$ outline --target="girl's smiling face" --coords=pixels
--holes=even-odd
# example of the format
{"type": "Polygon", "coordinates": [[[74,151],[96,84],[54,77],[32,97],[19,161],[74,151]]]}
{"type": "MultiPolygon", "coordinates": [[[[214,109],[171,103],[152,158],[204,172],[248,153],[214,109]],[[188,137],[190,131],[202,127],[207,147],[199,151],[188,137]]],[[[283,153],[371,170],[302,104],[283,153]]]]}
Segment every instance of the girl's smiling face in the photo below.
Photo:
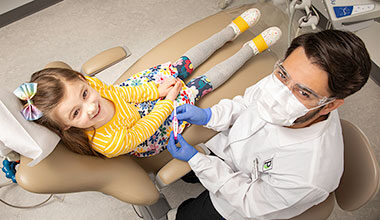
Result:
{"type": "Polygon", "coordinates": [[[72,81],[65,81],[65,94],[60,103],[52,110],[51,115],[56,121],[62,125],[65,130],[69,129],[71,127],[84,128],[82,129],[98,128],[102,126],[112,119],[114,112],[113,103],[110,101],[104,98],[85,81],[81,80],[76,80],[72,81]]]}

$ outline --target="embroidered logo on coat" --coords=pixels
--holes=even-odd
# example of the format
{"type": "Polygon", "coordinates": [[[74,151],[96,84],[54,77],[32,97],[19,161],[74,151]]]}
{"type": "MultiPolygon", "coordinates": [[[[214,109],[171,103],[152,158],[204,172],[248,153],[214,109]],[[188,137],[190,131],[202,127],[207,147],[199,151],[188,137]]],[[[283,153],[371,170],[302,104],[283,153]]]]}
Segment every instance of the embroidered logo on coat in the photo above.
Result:
{"type": "Polygon", "coordinates": [[[269,159],[265,161],[264,160],[263,167],[263,172],[265,172],[272,169],[273,167],[273,158],[269,159]]]}

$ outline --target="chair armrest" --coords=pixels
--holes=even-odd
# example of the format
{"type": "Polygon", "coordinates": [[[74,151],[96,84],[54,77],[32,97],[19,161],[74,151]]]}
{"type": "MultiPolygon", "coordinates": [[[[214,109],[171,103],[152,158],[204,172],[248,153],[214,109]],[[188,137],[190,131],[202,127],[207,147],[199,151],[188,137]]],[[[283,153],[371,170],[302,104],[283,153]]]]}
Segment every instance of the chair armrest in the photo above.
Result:
{"type": "Polygon", "coordinates": [[[150,205],[155,203],[159,197],[159,192],[145,171],[136,163],[129,156],[125,155],[109,159],[104,159],[97,157],[76,154],[70,151],[60,142],[51,154],[35,166],[31,167],[27,166],[31,159],[21,156],[20,164],[16,173],[16,179],[18,184],[24,189],[31,192],[47,194],[56,193],[65,193],[87,191],[97,191],[105,193],[125,202],[138,205],[150,205]]]}
{"type": "Polygon", "coordinates": [[[132,54],[131,53],[127,47],[123,47],[125,48],[118,46],[120,47],[115,47],[104,51],[96,55],[83,64],[82,67],[81,72],[85,75],[89,76],[93,76],[100,72],[101,71],[109,67],[130,56],[132,54]]]}
{"type": "MultiPolygon", "coordinates": [[[[167,186],[176,181],[192,170],[187,162],[176,159],[173,159],[170,161],[164,166],[160,169],[156,176],[156,182],[159,188],[163,188],[167,186]]],[[[210,152],[206,147],[205,145],[201,144],[193,146],[199,151],[199,152],[205,154],[209,154],[210,152]]]]}

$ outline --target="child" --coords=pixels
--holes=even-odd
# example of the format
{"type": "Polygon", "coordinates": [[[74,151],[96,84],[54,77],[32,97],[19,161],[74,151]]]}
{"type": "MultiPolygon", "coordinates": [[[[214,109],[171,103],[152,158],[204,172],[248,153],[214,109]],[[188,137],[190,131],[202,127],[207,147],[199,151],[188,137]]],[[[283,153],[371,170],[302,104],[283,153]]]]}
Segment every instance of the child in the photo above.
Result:
{"type": "MultiPolygon", "coordinates": [[[[185,85],[182,81],[186,78],[215,51],[227,42],[235,39],[238,35],[257,23],[261,12],[257,9],[249,9],[222,30],[189,50],[178,60],[174,64],[166,63],[149,69],[134,75],[119,86],[106,85],[96,78],[83,76],[79,73],[68,69],[51,68],[38,71],[32,75],[31,84],[23,84],[14,93],[20,97],[26,92],[31,91],[33,86],[36,91],[27,98],[23,97],[23,101],[26,106],[24,110],[26,118],[44,126],[57,133],[68,148],[73,151],[81,154],[112,157],[128,153],[140,157],[145,157],[157,154],[165,150],[171,129],[171,121],[168,117],[173,109],[173,100],[180,105],[186,103],[194,104],[194,102],[222,84],[251,57],[263,51],[279,39],[281,32],[278,28],[274,27],[269,28],[252,40],[248,42],[234,55],[211,69],[203,75],[192,80],[185,85]],[[28,109],[34,111],[35,115],[31,114],[27,117],[28,109]]],[[[187,124],[183,123],[179,129],[180,134],[187,124]]]]}

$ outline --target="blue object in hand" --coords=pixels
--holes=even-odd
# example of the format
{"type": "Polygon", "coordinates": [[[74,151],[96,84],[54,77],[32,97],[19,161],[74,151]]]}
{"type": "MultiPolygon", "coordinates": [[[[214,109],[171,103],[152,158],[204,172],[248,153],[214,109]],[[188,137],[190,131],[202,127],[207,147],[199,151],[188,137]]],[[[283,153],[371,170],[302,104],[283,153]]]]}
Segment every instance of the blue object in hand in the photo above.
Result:
{"type": "Polygon", "coordinates": [[[3,162],[3,166],[2,170],[6,175],[7,178],[12,180],[15,183],[17,183],[15,176],[16,171],[15,166],[20,162],[13,161],[9,161],[6,159],[4,159],[3,162]]]}
{"type": "Polygon", "coordinates": [[[170,135],[169,141],[167,147],[167,148],[174,158],[184,161],[189,161],[194,155],[198,153],[198,151],[192,146],[185,141],[181,134],[178,134],[177,138],[177,142],[174,138],[173,130],[170,135]],[[178,143],[178,141],[181,147],[177,147],[176,144],[178,143]]]}
{"type": "MultiPolygon", "coordinates": [[[[183,123],[182,122],[182,121],[186,121],[192,124],[201,125],[206,125],[209,121],[211,117],[211,108],[203,109],[190,104],[185,104],[178,107],[177,108],[177,119],[179,120],[179,124],[183,123]]],[[[171,119],[173,119],[173,114],[172,112],[171,119]]]]}

